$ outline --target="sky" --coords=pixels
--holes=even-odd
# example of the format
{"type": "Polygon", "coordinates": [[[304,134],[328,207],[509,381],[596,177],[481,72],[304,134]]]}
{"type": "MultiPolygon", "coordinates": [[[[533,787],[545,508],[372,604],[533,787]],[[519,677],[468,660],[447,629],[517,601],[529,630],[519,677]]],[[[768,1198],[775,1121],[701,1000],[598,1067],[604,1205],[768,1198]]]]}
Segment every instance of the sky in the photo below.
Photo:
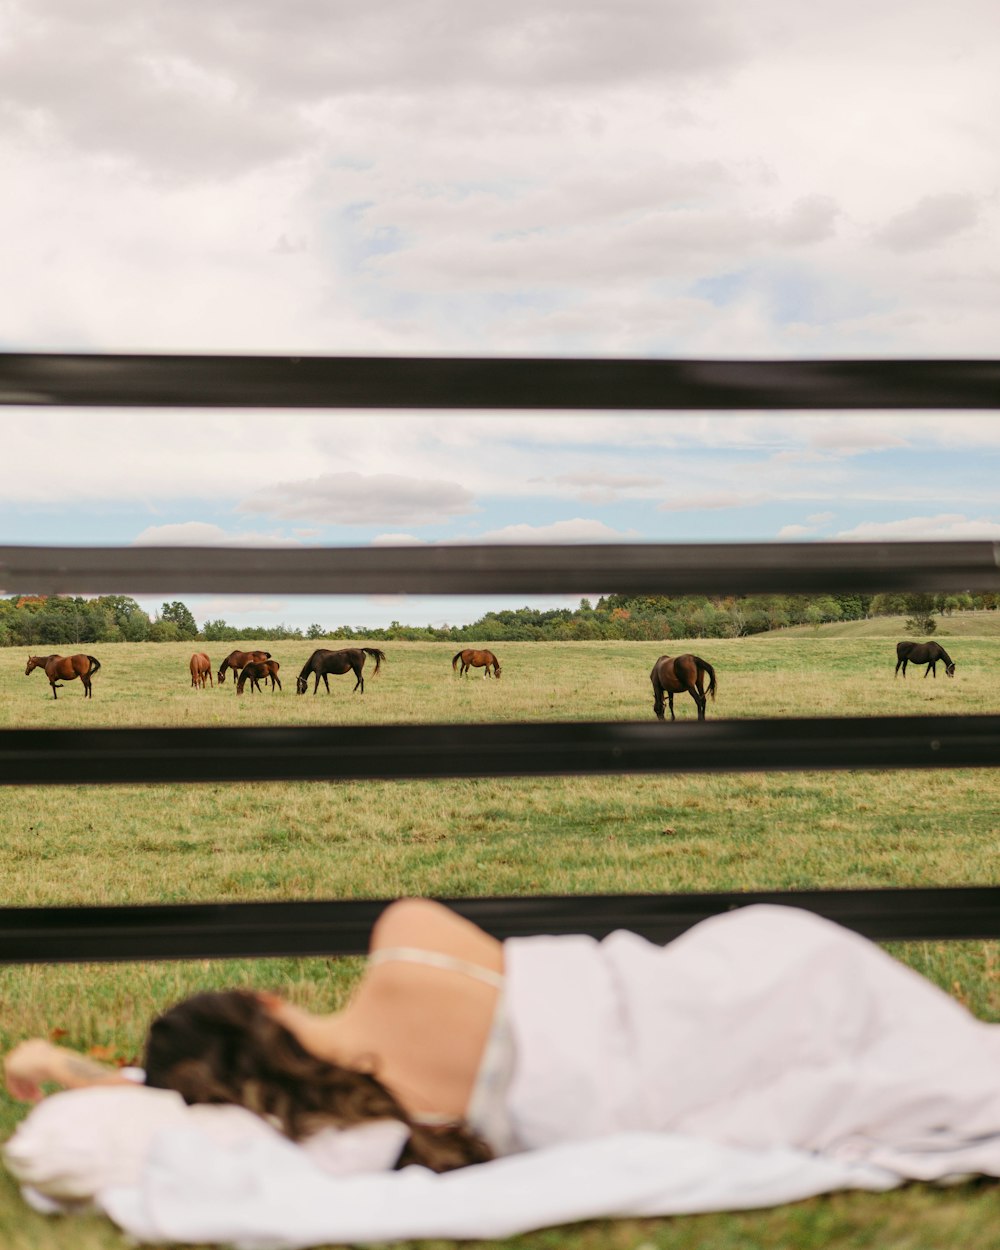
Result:
{"type": "MultiPolygon", "coordinates": [[[[0,0],[0,350],[763,358],[1000,356],[1000,74],[1000,25],[993,0],[844,0],[832,7],[777,0],[509,0],[504,6],[437,0],[283,1],[0,0]]],[[[0,456],[0,544],[384,545],[416,543],[1000,538],[1000,421],[988,414],[625,414],[155,411],[5,408],[0,456]]],[[[520,600],[368,597],[319,600],[262,596],[186,598],[197,618],[256,624],[457,623],[520,600]]]]}

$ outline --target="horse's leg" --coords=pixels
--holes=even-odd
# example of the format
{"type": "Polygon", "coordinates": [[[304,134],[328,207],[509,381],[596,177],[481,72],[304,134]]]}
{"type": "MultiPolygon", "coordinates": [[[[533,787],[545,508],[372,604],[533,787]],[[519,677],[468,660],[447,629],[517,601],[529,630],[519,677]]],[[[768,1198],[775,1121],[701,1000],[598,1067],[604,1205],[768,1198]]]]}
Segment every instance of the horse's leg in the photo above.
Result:
{"type": "Polygon", "coordinates": [[[933,662],[928,664],[925,670],[924,679],[933,669],[935,680],[936,678],[936,663],[933,662]]]}
{"type": "Polygon", "coordinates": [[[707,703],[704,692],[704,673],[699,669],[694,685],[689,686],[689,690],[697,705],[698,709],[698,720],[705,720],[705,716],[707,703]]]}
{"type": "Polygon", "coordinates": [[[667,690],[671,721],[675,721],[674,705],[673,698],[673,692],[667,690]]]}
{"type": "MultiPolygon", "coordinates": [[[[899,675],[900,668],[903,663],[902,659],[898,659],[894,674],[894,678],[899,675]]],[[[905,676],[905,669],[904,671],[904,678],[905,676]]]]}
{"type": "Polygon", "coordinates": [[[92,689],[89,675],[81,674],[81,679],[85,692],[85,698],[92,698],[92,689]]]}
{"type": "Polygon", "coordinates": [[[52,688],[54,698],[58,698],[56,692],[58,687],[56,681],[50,679],[50,684],[52,688]]]}

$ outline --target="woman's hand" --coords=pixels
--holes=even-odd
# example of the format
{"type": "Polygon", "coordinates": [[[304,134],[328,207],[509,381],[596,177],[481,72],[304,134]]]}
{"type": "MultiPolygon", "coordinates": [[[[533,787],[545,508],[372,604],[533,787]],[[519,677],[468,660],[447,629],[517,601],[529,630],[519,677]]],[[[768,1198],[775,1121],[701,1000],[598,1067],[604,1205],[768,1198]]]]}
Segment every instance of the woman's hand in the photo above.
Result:
{"type": "Polygon", "coordinates": [[[57,1074],[61,1049],[43,1038],[34,1038],[21,1043],[7,1054],[4,1065],[7,1090],[12,1096],[20,1101],[37,1102],[43,1097],[42,1083],[60,1080],[57,1074]]]}
{"type": "Polygon", "coordinates": [[[5,1061],[6,1084],[11,1095],[22,1101],[37,1102],[44,1096],[43,1083],[56,1083],[67,1088],[83,1088],[95,1085],[114,1084],[135,1084],[122,1076],[117,1068],[105,1065],[65,1047],[58,1046],[44,1039],[34,1038],[21,1043],[8,1054],[5,1061]]]}

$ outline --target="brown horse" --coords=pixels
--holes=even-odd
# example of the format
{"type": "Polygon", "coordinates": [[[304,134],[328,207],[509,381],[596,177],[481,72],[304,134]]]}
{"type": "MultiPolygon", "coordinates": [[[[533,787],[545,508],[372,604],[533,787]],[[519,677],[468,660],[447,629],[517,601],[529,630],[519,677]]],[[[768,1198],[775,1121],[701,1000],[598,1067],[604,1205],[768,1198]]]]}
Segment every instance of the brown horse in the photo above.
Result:
{"type": "Polygon", "coordinates": [[[710,680],[708,692],[714,702],[717,687],[716,674],[711,664],[692,654],[688,653],[675,658],[661,656],[654,665],[650,675],[654,693],[654,711],[658,719],[665,720],[663,694],[667,692],[671,721],[675,720],[673,701],[674,694],[687,691],[695,701],[698,711],[698,720],[705,720],[706,698],[704,687],[704,674],[708,673],[710,680]]]}
{"type": "Polygon", "coordinates": [[[85,698],[92,697],[91,678],[101,667],[100,662],[94,657],[82,653],[66,657],[53,654],[45,657],[32,656],[28,659],[25,674],[29,674],[37,667],[43,668],[52,688],[53,697],[57,699],[58,682],[80,678],[84,686],[85,698]]]}
{"type": "Polygon", "coordinates": [[[191,686],[197,688],[204,688],[207,682],[212,684],[212,670],[210,658],[204,653],[195,653],[191,656],[189,664],[191,676],[191,686]]]}
{"type": "Polygon", "coordinates": [[[272,694],[276,686],[282,688],[278,673],[280,666],[279,662],[271,658],[260,661],[251,661],[243,666],[236,687],[236,694],[242,695],[245,684],[249,679],[251,691],[255,690],[261,692],[260,681],[270,678],[272,694]]]}
{"type": "Polygon", "coordinates": [[[501,673],[501,666],[495,655],[489,650],[466,649],[458,653],[453,657],[452,664],[453,672],[461,660],[461,666],[458,676],[465,676],[471,667],[484,667],[483,675],[484,679],[492,674],[499,680],[501,673]]]}
{"type": "Polygon", "coordinates": [[[384,652],[377,648],[363,647],[336,650],[320,649],[314,651],[303,667],[298,676],[296,686],[297,694],[307,693],[309,676],[313,674],[315,681],[313,693],[317,694],[320,678],[324,682],[327,693],[330,693],[328,675],[341,675],[350,670],[356,675],[356,683],[352,693],[360,689],[363,694],[364,686],[363,670],[367,654],[375,658],[376,664],[373,675],[378,675],[381,663],[387,659],[384,652]]]}
{"type": "Polygon", "coordinates": [[[221,662],[217,675],[219,685],[224,684],[226,669],[231,669],[235,674],[251,661],[263,661],[271,658],[271,653],[260,650],[246,652],[235,650],[221,662]]]}
{"type": "Polygon", "coordinates": [[[940,660],[945,666],[945,672],[948,677],[954,677],[956,665],[943,647],[935,641],[920,643],[909,641],[900,641],[897,645],[897,662],[894,677],[898,674],[901,668],[905,680],[907,663],[927,664],[924,675],[925,679],[930,671],[936,679],[936,665],[940,660]]]}

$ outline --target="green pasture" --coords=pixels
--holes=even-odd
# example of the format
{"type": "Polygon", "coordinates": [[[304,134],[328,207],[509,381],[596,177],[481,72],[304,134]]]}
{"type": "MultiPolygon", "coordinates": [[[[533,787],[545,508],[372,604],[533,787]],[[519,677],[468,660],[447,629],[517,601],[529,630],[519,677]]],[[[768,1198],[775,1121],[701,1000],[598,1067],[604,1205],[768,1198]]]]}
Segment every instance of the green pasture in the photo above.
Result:
{"type": "MultiPolygon", "coordinates": [[[[0,877],[5,905],[277,898],[436,896],[996,883],[1000,836],[998,773],[969,771],[451,780],[433,783],[246,784],[122,787],[59,787],[51,776],[4,792],[0,808],[0,877]]],[[[351,693],[354,676],[330,677],[331,694],[295,696],[295,675],[316,644],[307,641],[267,644],[281,664],[282,691],[236,696],[230,679],[220,688],[192,690],[186,661],[198,644],[87,644],[103,665],[88,701],[79,682],[66,684],[55,701],[42,672],[24,676],[27,651],[0,649],[0,727],[154,726],[414,723],[653,718],[649,671],[658,654],[691,650],[716,666],[720,689],[708,717],[925,715],[1000,712],[1000,642],[988,613],[954,614],[937,635],[958,663],[957,677],[894,679],[895,639],[906,636],[900,622],[883,622],[881,635],[840,625],[740,639],[643,644],[618,642],[490,644],[504,664],[501,681],[455,677],[450,664],[457,643],[380,643],[389,658],[376,678],[367,660],[365,695],[351,693]]],[[[764,1213],[583,1226],[504,1243],[558,1250],[794,1247],[996,1247],[1000,1197],[993,1186],[968,1186],[946,1191],[916,1188],[885,1196],[841,1194],[764,1213]]],[[[123,1058],[136,1056],[151,1012],[197,987],[236,983],[278,985],[307,1005],[332,1008],[348,993],[360,967],[356,959],[0,968],[0,1046],[55,1028],[69,1045],[107,1047],[123,1058]]],[[[986,1018],[1000,1021],[1000,957],[994,943],[920,944],[897,952],[986,1018]]],[[[99,1220],[48,1221],[27,1211],[5,1174],[0,1179],[0,1246],[123,1250],[123,1240],[99,1220]]],[[[0,1133],[9,1132],[22,1112],[8,1101],[0,1103],[0,1133]]],[[[694,702],[681,695],[674,702],[680,722],[695,718],[694,702]]],[[[215,666],[237,643],[206,646],[215,666]]]]}

